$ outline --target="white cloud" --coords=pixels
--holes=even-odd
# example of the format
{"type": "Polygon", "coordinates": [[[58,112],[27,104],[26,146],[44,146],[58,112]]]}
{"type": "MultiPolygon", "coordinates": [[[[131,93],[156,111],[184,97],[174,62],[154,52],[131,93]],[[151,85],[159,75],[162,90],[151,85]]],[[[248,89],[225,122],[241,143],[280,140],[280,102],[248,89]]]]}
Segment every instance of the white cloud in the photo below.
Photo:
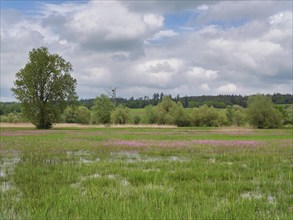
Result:
{"type": "Polygon", "coordinates": [[[197,7],[198,10],[205,11],[209,9],[209,6],[205,4],[203,5],[201,5],[197,7]]]}
{"type": "Polygon", "coordinates": [[[88,85],[98,86],[102,86],[106,85],[111,84],[111,79],[112,77],[110,71],[106,68],[100,67],[98,68],[94,67],[86,70],[85,71],[82,75],[82,72],[79,77],[79,83],[84,86],[90,86],[88,85]]]}
{"type": "Polygon", "coordinates": [[[217,71],[206,69],[205,69],[201,67],[193,67],[192,69],[187,72],[187,76],[189,80],[212,80],[216,79],[218,75],[217,71]]]}
{"type": "Polygon", "coordinates": [[[146,14],[148,15],[144,15],[143,20],[146,24],[148,24],[151,29],[156,29],[162,27],[164,22],[164,18],[163,16],[159,16],[152,14],[146,14]]]}
{"type": "Polygon", "coordinates": [[[287,27],[292,28],[292,11],[284,11],[275,14],[269,17],[268,20],[271,25],[275,27],[287,27]]]}
{"type": "Polygon", "coordinates": [[[165,88],[170,85],[173,84],[173,77],[177,74],[181,67],[183,62],[181,60],[177,59],[169,59],[165,60],[151,60],[137,65],[136,69],[131,78],[134,82],[136,82],[140,83],[145,86],[152,86],[160,88],[165,88]]]}
{"type": "Polygon", "coordinates": [[[166,37],[172,37],[180,35],[176,32],[172,30],[164,30],[162,31],[161,31],[157,33],[152,37],[151,36],[150,40],[159,40],[166,37]]]}
{"type": "Polygon", "coordinates": [[[72,40],[86,44],[95,45],[95,43],[100,45],[103,42],[107,42],[111,43],[116,42],[122,42],[130,40],[134,40],[141,37],[145,34],[145,26],[140,17],[140,16],[134,13],[130,13],[118,2],[109,2],[91,1],[88,5],[80,10],[75,12],[71,17],[70,21],[67,23],[65,25],[73,39],[72,40]]]}
{"type": "Polygon", "coordinates": [[[217,91],[223,94],[230,94],[236,92],[237,88],[237,86],[231,83],[228,84],[220,86],[217,90],[219,90],[217,91]]]}
{"type": "Polygon", "coordinates": [[[206,83],[200,85],[200,89],[204,91],[210,91],[211,90],[208,84],[206,83]]]}
{"type": "Polygon", "coordinates": [[[292,65],[292,2],[276,1],[265,2],[255,1],[250,2],[228,1],[223,2],[215,1],[206,3],[206,1],[180,1],[169,4],[160,1],[142,2],[137,3],[132,1],[73,1],[60,3],[42,3],[39,12],[27,14],[13,10],[7,11],[1,8],[1,96],[6,98],[12,95],[9,89],[13,86],[14,74],[27,63],[28,52],[33,48],[44,46],[48,47],[51,53],[58,53],[72,63],[74,69],[73,76],[78,80],[77,91],[81,98],[92,98],[98,95],[110,84],[118,88],[118,96],[126,97],[142,95],[151,95],[155,92],[162,92],[174,95],[193,95],[227,93],[250,94],[263,91],[268,93],[285,92],[291,93],[292,65]],[[195,16],[178,25],[175,18],[192,11],[197,12],[195,16]]]}

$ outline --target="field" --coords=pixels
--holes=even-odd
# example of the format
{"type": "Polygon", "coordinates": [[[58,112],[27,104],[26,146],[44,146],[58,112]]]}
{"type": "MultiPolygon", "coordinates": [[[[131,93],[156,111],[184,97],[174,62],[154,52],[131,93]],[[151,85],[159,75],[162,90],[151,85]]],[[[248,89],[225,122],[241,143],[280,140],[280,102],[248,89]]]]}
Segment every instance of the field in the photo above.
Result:
{"type": "Polygon", "coordinates": [[[1,127],[0,165],[0,219],[293,219],[293,190],[292,129],[264,130],[257,130],[245,128],[174,128],[136,127],[115,128],[81,127],[58,127],[51,130],[36,130],[30,127],[1,127]]]}

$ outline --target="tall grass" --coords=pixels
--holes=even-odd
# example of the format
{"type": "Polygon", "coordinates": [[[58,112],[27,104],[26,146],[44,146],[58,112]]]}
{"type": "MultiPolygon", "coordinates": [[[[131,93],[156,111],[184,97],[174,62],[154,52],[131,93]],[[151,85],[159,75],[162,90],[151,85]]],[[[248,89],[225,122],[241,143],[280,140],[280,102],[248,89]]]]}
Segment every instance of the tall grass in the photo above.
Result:
{"type": "Polygon", "coordinates": [[[0,181],[0,219],[170,219],[293,219],[292,135],[290,130],[256,130],[242,131],[202,130],[187,128],[156,129],[152,128],[120,128],[76,129],[72,130],[62,129],[55,129],[49,132],[38,133],[38,130],[1,128],[0,181]]]}

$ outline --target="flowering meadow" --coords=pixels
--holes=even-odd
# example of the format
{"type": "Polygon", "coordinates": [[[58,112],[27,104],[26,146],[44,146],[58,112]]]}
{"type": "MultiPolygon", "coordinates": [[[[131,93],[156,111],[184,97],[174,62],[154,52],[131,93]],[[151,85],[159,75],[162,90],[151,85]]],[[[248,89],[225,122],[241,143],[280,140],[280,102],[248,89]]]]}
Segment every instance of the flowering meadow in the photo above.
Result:
{"type": "Polygon", "coordinates": [[[154,128],[131,127],[123,128],[98,128],[89,126],[81,128],[77,127],[57,128],[48,131],[38,130],[28,127],[1,127],[0,164],[0,219],[293,219],[293,162],[292,129],[278,129],[262,130],[243,128],[154,128]]]}

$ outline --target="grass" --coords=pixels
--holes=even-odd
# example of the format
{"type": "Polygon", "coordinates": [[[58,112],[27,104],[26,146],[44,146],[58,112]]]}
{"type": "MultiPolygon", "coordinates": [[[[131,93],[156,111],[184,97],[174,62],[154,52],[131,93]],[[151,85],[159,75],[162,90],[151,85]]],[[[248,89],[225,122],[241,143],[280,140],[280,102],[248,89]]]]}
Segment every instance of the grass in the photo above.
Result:
{"type": "Polygon", "coordinates": [[[139,128],[60,128],[47,131],[40,131],[29,128],[1,128],[0,165],[0,219],[162,219],[293,219],[292,129],[265,130],[239,129],[163,128],[139,128]]]}

